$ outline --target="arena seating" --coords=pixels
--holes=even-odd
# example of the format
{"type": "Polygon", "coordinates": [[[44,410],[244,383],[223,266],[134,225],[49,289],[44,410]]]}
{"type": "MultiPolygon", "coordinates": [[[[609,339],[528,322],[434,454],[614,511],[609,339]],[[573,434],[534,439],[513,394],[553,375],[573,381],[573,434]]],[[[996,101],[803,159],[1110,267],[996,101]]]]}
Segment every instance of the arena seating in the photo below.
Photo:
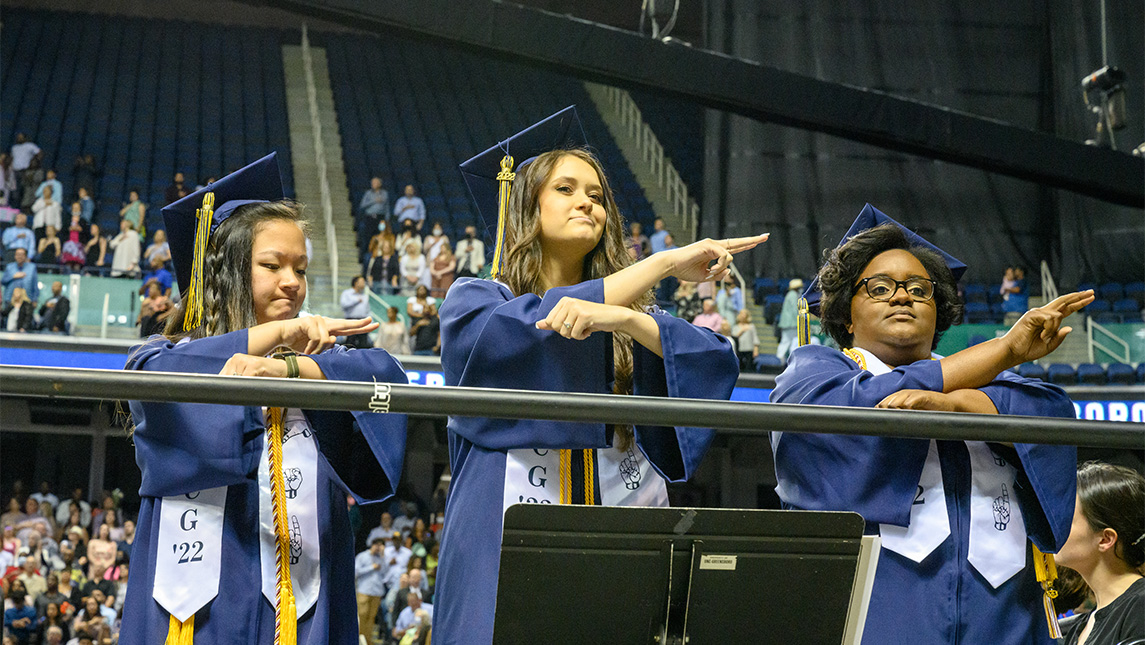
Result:
{"type": "Polygon", "coordinates": [[[1108,366],[1106,371],[1109,383],[1119,385],[1130,385],[1134,384],[1136,377],[1132,366],[1122,363],[1113,363],[1108,366]]]}
{"type": "Polygon", "coordinates": [[[1027,378],[1034,378],[1043,380],[1047,380],[1047,374],[1045,368],[1034,363],[1024,363],[1017,367],[1017,373],[1021,376],[1027,378]]]}
{"type": "Polygon", "coordinates": [[[382,39],[348,34],[314,34],[313,45],[325,47],[339,120],[348,185],[352,197],[359,198],[373,175],[381,176],[393,202],[406,184],[413,184],[426,204],[428,220],[439,220],[454,240],[465,225],[476,222],[478,217],[457,167],[459,163],[530,124],[574,103],[588,138],[602,160],[623,215],[650,227],[654,216],[652,209],[580,82],[537,69],[394,37],[382,39]]]}
{"type": "Polygon", "coordinates": [[[298,40],[295,31],[224,27],[192,22],[5,8],[4,37],[0,42],[0,66],[6,71],[0,101],[0,140],[10,144],[16,132],[23,132],[43,149],[46,167],[55,168],[70,198],[74,191],[72,168],[76,156],[92,153],[103,173],[96,186],[97,220],[108,232],[117,229],[118,211],[131,188],[140,188],[143,201],[149,205],[148,230],[160,226],[164,192],[176,170],[183,171],[191,188],[207,175],[218,176],[277,149],[288,197],[293,195],[281,44],[298,40]]]}
{"type": "Polygon", "coordinates": [[[1104,385],[1108,383],[1108,379],[1105,370],[1099,365],[1088,363],[1081,363],[1077,369],[1077,381],[1084,385],[1104,385]]]}
{"type": "Polygon", "coordinates": [[[703,183],[704,108],[697,104],[632,89],[630,94],[639,107],[644,120],[653,131],[687,187],[689,194],[698,204],[701,200],[703,183]]]}
{"type": "Polygon", "coordinates": [[[1077,385],[1077,373],[1071,365],[1059,363],[1054,363],[1049,366],[1047,372],[1048,380],[1052,383],[1059,385],[1077,385]]]}

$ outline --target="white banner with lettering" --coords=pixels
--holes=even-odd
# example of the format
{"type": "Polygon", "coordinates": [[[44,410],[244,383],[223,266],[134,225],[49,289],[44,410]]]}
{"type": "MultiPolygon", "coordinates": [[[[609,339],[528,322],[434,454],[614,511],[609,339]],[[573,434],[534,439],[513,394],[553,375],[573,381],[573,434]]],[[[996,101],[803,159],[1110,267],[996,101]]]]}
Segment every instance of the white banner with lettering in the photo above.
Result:
{"type": "MultiPolygon", "coordinates": [[[[663,507],[669,505],[665,481],[654,469],[639,447],[634,445],[627,451],[610,448],[596,450],[595,471],[600,504],[608,506],[646,506],[663,507]]],[[[560,503],[559,449],[515,449],[507,451],[503,509],[517,503],[560,503]]],[[[579,461],[581,451],[576,449],[574,458],[579,461]]]]}
{"type": "Polygon", "coordinates": [[[221,547],[227,487],[223,486],[187,494],[161,498],[160,521],[157,541],[153,598],[169,613],[181,621],[186,621],[218,594],[221,566],[221,547]]]}

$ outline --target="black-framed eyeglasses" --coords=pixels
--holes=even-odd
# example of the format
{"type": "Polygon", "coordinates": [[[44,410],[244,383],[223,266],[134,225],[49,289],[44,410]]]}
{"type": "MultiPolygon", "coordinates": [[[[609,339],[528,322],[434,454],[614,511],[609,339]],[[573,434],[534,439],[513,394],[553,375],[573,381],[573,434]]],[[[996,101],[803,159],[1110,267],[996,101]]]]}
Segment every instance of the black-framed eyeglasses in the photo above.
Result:
{"type": "Polygon", "coordinates": [[[903,281],[895,280],[887,276],[873,276],[860,280],[856,287],[856,293],[861,286],[865,289],[868,296],[877,301],[889,301],[901,286],[913,301],[922,302],[931,300],[934,295],[936,284],[934,280],[918,277],[913,277],[903,281]]]}

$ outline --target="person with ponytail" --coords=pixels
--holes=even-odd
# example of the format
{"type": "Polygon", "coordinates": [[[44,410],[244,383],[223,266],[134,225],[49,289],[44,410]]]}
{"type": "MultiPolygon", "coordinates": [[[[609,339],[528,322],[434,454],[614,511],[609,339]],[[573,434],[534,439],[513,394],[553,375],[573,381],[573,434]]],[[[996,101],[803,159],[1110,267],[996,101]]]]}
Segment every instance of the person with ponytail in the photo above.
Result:
{"type": "MultiPolygon", "coordinates": [[[[728,399],[738,376],[738,362],[728,339],[654,309],[651,289],[668,274],[693,282],[726,277],[732,254],[755,247],[765,236],[722,241],[707,240],[633,264],[625,248],[624,224],[600,162],[587,150],[575,109],[570,107],[461,165],[485,222],[497,224],[491,279],[458,279],[440,308],[443,371],[447,385],[543,390],[558,399],[563,392],[602,393],[728,399]]],[[[503,513],[516,502],[627,506],[668,506],[666,482],[686,481],[695,471],[714,437],[712,429],[609,426],[605,424],[450,417],[448,431],[452,474],[436,580],[434,644],[479,644],[492,642],[503,513]]]]}
{"type": "MultiPolygon", "coordinates": [[[[348,493],[359,503],[383,501],[393,495],[400,476],[405,444],[405,418],[400,415],[211,404],[130,401],[137,462],[142,472],[141,503],[132,556],[132,580],[125,603],[121,635],[122,643],[308,645],[357,643],[352,534],[346,503],[348,493]]],[[[307,293],[306,223],[297,204],[284,200],[276,157],[272,154],[162,209],[182,299],[169,317],[164,334],[153,336],[131,352],[127,370],[252,377],[407,383],[404,368],[384,350],[336,347],[335,336],[369,332],[377,326],[367,319],[349,320],[299,315],[307,293]]]]}
{"type": "Polygon", "coordinates": [[[1145,480],[1140,473],[1131,469],[1099,462],[1087,462],[1078,471],[1076,507],[1069,537],[1057,556],[1057,563],[1074,570],[1082,577],[1092,593],[1096,609],[1079,615],[1068,627],[1063,625],[1063,645],[1145,645],[1145,581],[1143,569],[1145,562],[1145,480]]]}

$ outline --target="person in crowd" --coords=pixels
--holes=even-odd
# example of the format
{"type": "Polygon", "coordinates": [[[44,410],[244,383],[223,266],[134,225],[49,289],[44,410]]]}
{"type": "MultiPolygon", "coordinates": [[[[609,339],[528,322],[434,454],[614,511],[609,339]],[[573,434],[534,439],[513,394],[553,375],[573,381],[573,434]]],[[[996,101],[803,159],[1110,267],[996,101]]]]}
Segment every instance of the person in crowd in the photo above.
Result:
{"type": "Polygon", "coordinates": [[[14,143],[11,149],[12,169],[15,173],[20,173],[28,169],[35,157],[42,153],[41,148],[36,144],[28,139],[24,133],[21,132],[16,134],[14,143]]]}
{"type": "Polygon", "coordinates": [[[103,534],[103,527],[108,527],[107,539],[118,544],[123,539],[125,535],[123,527],[119,524],[119,512],[115,508],[111,508],[103,513],[99,530],[101,537],[103,534]]]}
{"type": "Polygon", "coordinates": [[[81,526],[90,526],[92,511],[90,504],[83,497],[83,489],[79,487],[75,487],[72,491],[70,498],[58,505],[56,509],[56,520],[59,525],[63,526],[67,523],[71,509],[76,509],[80,512],[79,522],[81,526]]]}
{"type": "Polygon", "coordinates": [[[171,261],[170,246],[167,241],[166,230],[159,229],[154,232],[152,244],[148,245],[143,254],[144,261],[147,266],[152,266],[153,260],[158,259],[163,265],[171,261]]]}
{"type": "MultiPolygon", "coordinates": [[[[101,524],[94,536],[87,542],[88,572],[89,582],[101,579],[105,576],[113,576],[117,551],[117,545],[110,535],[110,527],[101,524]]],[[[90,589],[85,588],[84,593],[90,593],[90,589]]],[[[105,591],[109,595],[113,595],[113,593],[105,591]]]]}
{"type": "Polygon", "coordinates": [[[81,185],[77,190],[78,195],[77,200],[80,206],[80,212],[82,220],[87,224],[93,221],[94,215],[95,203],[91,196],[91,190],[81,185]]]}
{"type": "Polygon", "coordinates": [[[724,282],[722,288],[716,293],[716,300],[717,310],[723,319],[730,324],[737,319],[738,313],[745,308],[744,296],[742,291],[735,276],[730,276],[724,282]]]}
{"type": "Polygon", "coordinates": [[[417,355],[439,355],[441,347],[440,322],[435,304],[430,304],[427,308],[425,314],[414,321],[409,331],[412,341],[412,354],[417,355]]]}
{"type": "Polygon", "coordinates": [[[0,318],[4,324],[4,330],[10,332],[26,332],[35,329],[33,301],[28,297],[25,288],[17,286],[11,290],[11,298],[5,302],[0,310],[0,318]]]}
{"type": "Polygon", "coordinates": [[[670,235],[666,229],[664,221],[661,217],[656,217],[653,223],[654,231],[649,237],[649,244],[651,253],[655,253],[667,250],[668,246],[666,238],[670,235]]]}
{"type": "Polygon", "coordinates": [[[51,492],[52,487],[50,482],[45,480],[40,483],[39,490],[29,496],[40,503],[42,509],[44,503],[49,503],[53,508],[59,505],[59,498],[55,494],[51,492]]]}
{"type": "Polygon", "coordinates": [[[125,217],[120,220],[120,231],[107,245],[113,252],[111,267],[111,277],[125,276],[130,277],[138,277],[140,269],[139,265],[141,253],[140,237],[134,227],[131,219],[125,217]]]}
{"type": "Polygon", "coordinates": [[[425,645],[431,642],[432,634],[432,614],[423,607],[414,612],[414,622],[399,642],[399,645],[425,645]]]}
{"type": "Polygon", "coordinates": [[[117,616],[121,615],[122,609],[126,599],[127,591],[129,587],[130,563],[126,561],[116,564],[117,592],[113,598],[109,598],[107,602],[117,614],[117,616]]]}
{"type": "MultiPolygon", "coordinates": [[[[366,292],[366,279],[360,275],[352,277],[351,287],[343,291],[340,297],[340,304],[345,318],[351,320],[366,319],[370,318],[369,296],[366,292]]],[[[345,339],[345,346],[356,348],[370,348],[368,333],[363,332],[357,334],[347,335],[345,339]]]]}
{"type": "Polygon", "coordinates": [[[122,562],[130,560],[131,553],[136,531],[136,525],[134,521],[130,519],[126,519],[123,523],[123,537],[117,541],[117,561],[122,562]]]}
{"type": "Polygon", "coordinates": [[[692,321],[694,325],[708,329],[718,333],[725,321],[723,317],[718,313],[714,299],[708,298],[702,301],[702,312],[694,317],[692,321]]]}
{"type": "Polygon", "coordinates": [[[635,250],[635,260],[641,260],[651,254],[651,249],[649,239],[643,234],[640,222],[632,222],[629,228],[630,232],[626,241],[628,248],[635,250]]]}
{"type": "Polygon", "coordinates": [[[421,254],[421,244],[415,239],[405,244],[405,252],[400,261],[401,285],[401,291],[403,295],[412,295],[415,291],[424,286],[422,279],[427,270],[426,258],[421,254]]]}
{"type": "Polygon", "coordinates": [[[413,220],[406,220],[399,225],[400,232],[395,241],[395,250],[401,258],[405,256],[409,245],[416,244],[418,253],[421,254],[423,249],[422,238],[413,220]]]}
{"type": "MultiPolygon", "coordinates": [[[[381,514],[379,525],[371,530],[367,537],[366,543],[371,544],[379,537],[385,541],[390,539],[394,531],[393,524],[393,517],[388,511],[381,514]]],[[[391,307],[392,310],[396,312],[396,308],[391,307]]]]}
{"type": "Polygon", "coordinates": [[[1079,469],[1077,477],[1077,497],[1069,536],[1056,557],[1057,564],[1078,571],[1094,596],[1095,610],[1079,615],[1065,631],[1062,645],[1115,645],[1140,642],[1145,638],[1145,581],[1142,568],[1145,563],[1145,478],[1133,469],[1097,462],[1088,462],[1079,469]]]}
{"type": "Polygon", "coordinates": [[[62,226],[62,206],[53,187],[45,184],[41,195],[37,198],[32,206],[33,218],[33,229],[38,237],[43,237],[48,226],[53,227],[57,232],[62,226]]]}
{"type": "Polygon", "coordinates": [[[39,152],[33,156],[26,169],[18,173],[20,198],[20,209],[28,213],[37,199],[35,192],[46,176],[42,166],[43,162],[43,153],[39,152]]]}
{"type": "Polygon", "coordinates": [[[20,564],[21,572],[16,578],[22,582],[27,593],[34,606],[38,598],[47,592],[48,588],[46,580],[39,572],[39,562],[33,557],[27,556],[23,558],[20,564]]]}
{"type": "Polygon", "coordinates": [[[39,597],[34,599],[34,604],[36,608],[38,616],[43,617],[48,615],[48,605],[55,604],[58,614],[59,608],[69,601],[69,597],[60,592],[59,585],[59,574],[55,572],[49,571],[45,577],[45,588],[43,593],[39,597]]]}
{"type": "Polygon", "coordinates": [[[56,640],[57,645],[62,645],[70,636],[70,627],[65,613],[60,608],[69,601],[66,599],[58,601],[51,601],[46,603],[42,612],[38,612],[40,616],[37,622],[37,640],[42,645],[49,645],[53,642],[49,632],[54,629],[58,632],[56,640]]]}
{"type": "Polygon", "coordinates": [[[1007,267],[1000,289],[1000,292],[1003,298],[1002,309],[1005,314],[1003,322],[1007,325],[1013,325],[1028,308],[1029,301],[1027,287],[1024,274],[1024,270],[1020,267],[1007,267]]]}
{"type": "Polygon", "coordinates": [[[384,242],[388,241],[392,247],[396,250],[396,245],[397,239],[394,233],[393,227],[389,225],[385,219],[379,221],[377,229],[370,238],[367,253],[368,257],[373,257],[384,242]]]}
{"type": "Polygon", "coordinates": [[[172,183],[166,187],[164,192],[165,206],[173,203],[188,193],[183,172],[175,172],[172,183]]]}
{"type": "Polygon", "coordinates": [[[422,590],[413,586],[411,580],[411,588],[406,595],[407,605],[397,617],[392,634],[395,639],[401,641],[409,629],[417,629],[415,613],[423,610],[432,621],[433,605],[422,601],[422,590]]]}
{"type": "Polygon", "coordinates": [[[446,243],[430,264],[431,287],[430,291],[435,297],[444,298],[455,278],[457,263],[450,246],[446,243]]]}
{"type": "MultiPolygon", "coordinates": [[[[424,285],[418,285],[414,293],[407,299],[406,306],[406,313],[412,325],[420,319],[429,316],[429,307],[437,304],[437,299],[430,295],[429,289],[424,285]]],[[[401,525],[396,530],[401,530],[401,525]]]]}
{"type": "MultiPolygon", "coordinates": [[[[406,324],[400,319],[397,307],[391,306],[387,308],[387,320],[381,323],[374,346],[384,349],[392,355],[406,355],[410,353],[409,337],[406,324]]],[[[383,513],[383,519],[390,517],[388,513],[383,513]]],[[[390,531],[383,528],[383,533],[387,535],[390,531]]]]}
{"type": "Polygon", "coordinates": [[[734,338],[741,371],[754,371],[754,360],[759,354],[759,346],[758,335],[750,313],[747,309],[741,309],[736,318],[736,325],[732,328],[731,333],[734,338]]]}
{"type": "Polygon", "coordinates": [[[129,191],[128,200],[123,206],[119,213],[121,219],[130,222],[133,230],[137,232],[139,235],[143,235],[147,207],[141,200],[139,189],[134,188],[129,191]]]}
{"type": "Polygon", "coordinates": [[[65,237],[62,248],[60,262],[69,268],[70,272],[77,272],[81,270],[86,261],[86,256],[84,248],[85,237],[85,230],[81,215],[77,213],[78,207],[78,202],[73,205],[73,212],[68,228],[65,232],[65,237]]]}
{"type": "Polygon", "coordinates": [[[412,556],[412,551],[404,545],[400,531],[395,531],[389,537],[389,542],[384,549],[383,556],[387,567],[385,581],[387,588],[399,583],[401,577],[406,571],[409,560],[412,556]]]}
{"type": "MultiPolygon", "coordinates": [[[[702,242],[631,265],[625,246],[623,222],[600,162],[583,148],[566,147],[583,132],[571,107],[463,163],[463,175],[482,186],[479,212],[504,232],[501,249],[495,249],[491,280],[469,279],[456,281],[441,309],[442,364],[446,385],[728,399],[739,373],[733,349],[726,339],[651,309],[651,288],[668,274],[687,280],[723,279],[733,254],[756,246],[764,237],[702,242]],[[511,186],[498,186],[496,175],[514,173],[511,186]]],[[[452,474],[435,596],[437,607],[435,642],[491,642],[503,512],[517,501],[614,505],[667,506],[666,482],[687,480],[704,455],[715,433],[709,429],[607,427],[603,424],[451,417],[448,424],[452,474]],[[540,488],[511,473],[526,473],[535,466],[556,474],[540,488]],[[574,469],[584,483],[584,471],[599,473],[599,486],[574,486],[574,469]],[[626,459],[629,465],[627,485],[616,466],[626,459]],[[560,476],[562,459],[571,466],[560,476]]]]}
{"type": "Polygon", "coordinates": [[[476,226],[469,225],[465,227],[465,237],[457,242],[455,250],[457,261],[457,277],[476,277],[480,275],[485,266],[485,249],[484,242],[476,236],[476,226]]]}
{"type": "Polygon", "coordinates": [[[36,630],[36,610],[26,604],[27,595],[24,589],[14,587],[9,591],[8,598],[11,602],[11,607],[4,610],[4,624],[5,632],[14,639],[17,645],[30,645],[36,630]]]}
{"type": "Polygon", "coordinates": [[[430,234],[423,237],[423,247],[427,262],[432,265],[433,262],[444,248],[450,246],[450,240],[444,233],[443,227],[440,221],[435,221],[431,223],[430,234]]]}
{"type": "Polygon", "coordinates": [[[393,240],[384,238],[374,249],[367,266],[366,275],[369,286],[374,293],[391,295],[398,293],[400,272],[398,257],[395,252],[393,240]]]}
{"type": "MultiPolygon", "coordinates": [[[[130,401],[132,436],[142,477],[137,528],[121,631],[124,642],[182,642],[271,644],[277,620],[302,645],[341,643],[358,638],[357,618],[353,611],[353,541],[346,500],[350,490],[358,503],[381,501],[394,494],[405,450],[404,416],[290,409],[130,401]],[[201,554],[210,571],[189,577],[179,571],[178,542],[214,544],[215,550],[201,554]],[[180,529],[180,516],[194,508],[200,521],[187,533],[180,529]],[[164,536],[169,529],[178,532],[173,542],[164,536]]],[[[272,154],[162,209],[182,297],[171,314],[163,337],[156,336],[131,351],[127,370],[367,382],[408,382],[403,367],[382,350],[348,350],[333,343],[336,336],[371,332],[376,326],[367,319],[345,320],[316,316],[298,317],[307,293],[306,224],[298,207],[284,198],[276,156],[272,154]],[[209,197],[214,205],[209,226],[197,231],[197,213],[209,197]],[[192,279],[192,266],[200,262],[205,270],[192,279]]]]}
{"type": "Polygon", "coordinates": [[[364,250],[367,242],[379,228],[380,224],[384,223],[389,212],[389,198],[388,191],[383,188],[383,183],[381,177],[373,177],[370,184],[370,188],[364,192],[359,204],[356,220],[356,227],[358,243],[360,251],[364,250]]]}
{"type": "Polygon", "coordinates": [[[62,184],[57,178],[57,174],[55,170],[50,168],[45,170],[45,178],[36,189],[36,197],[39,198],[43,197],[45,189],[51,188],[51,194],[56,202],[61,202],[64,198],[65,193],[62,184]]]}
{"type": "Polygon", "coordinates": [[[85,195],[89,197],[95,194],[95,182],[100,173],[94,155],[90,154],[77,156],[73,165],[73,180],[76,187],[77,195],[82,199],[85,195]]]}
{"type": "Polygon", "coordinates": [[[0,206],[8,206],[15,194],[17,188],[16,173],[12,166],[12,158],[10,154],[6,152],[0,154],[0,206]]]}
{"type": "MultiPolygon", "coordinates": [[[[1074,447],[771,432],[779,496],[785,508],[822,511],[854,511],[866,518],[868,532],[881,534],[882,546],[863,637],[867,642],[1046,644],[1048,630],[1033,566],[1027,566],[1032,542],[1044,552],[1056,552],[1066,540],[1074,500],[1076,452],[1074,447]]],[[[832,251],[806,295],[811,310],[842,350],[814,344],[796,348],[770,397],[772,402],[841,406],[1047,416],[1074,418],[1074,406],[1061,388],[1006,371],[1011,367],[1049,355],[1071,330],[1060,322],[1092,301],[1092,293],[1070,293],[1026,314],[1006,335],[941,358],[932,354],[943,332],[962,318],[955,283],[966,267],[868,204],[837,248],[832,251]]]]}
{"type": "Polygon", "coordinates": [[[160,284],[154,280],[144,285],[147,290],[146,296],[141,303],[137,323],[140,327],[140,334],[141,338],[147,338],[155,334],[161,334],[166,324],[166,316],[173,306],[171,299],[163,290],[160,284]]]}
{"type": "Polygon", "coordinates": [[[384,559],[385,539],[380,536],[370,541],[369,548],[359,553],[355,559],[355,572],[359,633],[369,643],[373,642],[373,629],[385,590],[384,579],[388,569],[384,559]]]}
{"type": "Polygon", "coordinates": [[[422,228],[426,217],[426,208],[423,200],[417,195],[413,185],[407,185],[404,189],[404,194],[395,202],[394,212],[398,226],[400,227],[407,221],[412,221],[419,232],[422,228]]]}
{"type": "Polygon", "coordinates": [[[84,243],[85,259],[85,266],[91,268],[101,268],[107,265],[106,258],[109,242],[108,238],[104,235],[99,225],[94,222],[90,224],[88,240],[84,243]]]}
{"type": "Polygon", "coordinates": [[[804,285],[802,279],[796,278],[789,281],[788,287],[776,325],[780,332],[780,337],[776,355],[780,360],[786,362],[790,353],[797,346],[798,336],[797,332],[798,322],[798,304],[804,285]]]}
{"type": "MultiPolygon", "coordinates": [[[[79,606],[81,585],[73,581],[73,568],[67,564],[57,573],[59,580],[58,589],[61,594],[68,598],[69,609],[65,613],[70,614],[74,613],[79,606]]],[[[67,545],[73,555],[75,550],[67,545]]]]}
{"type": "Polygon", "coordinates": [[[428,538],[425,543],[426,547],[426,579],[432,595],[435,590],[437,570],[439,564],[440,544],[436,539],[428,538]]]}
{"type": "Polygon", "coordinates": [[[77,634],[81,632],[94,633],[99,633],[106,624],[106,617],[103,612],[102,607],[97,599],[91,596],[85,596],[82,601],[83,603],[82,608],[77,613],[73,622],[72,628],[77,634]]]}
{"type": "MultiPolygon", "coordinates": [[[[63,294],[63,283],[57,280],[52,282],[51,289],[52,295],[41,306],[39,312],[40,319],[39,328],[45,331],[59,333],[67,333],[68,327],[67,319],[70,312],[70,302],[67,296],[63,294]]],[[[50,517],[49,513],[44,514],[50,517]]]]}
{"type": "MultiPolygon", "coordinates": [[[[394,530],[402,533],[403,536],[409,533],[415,525],[418,518],[418,511],[417,504],[411,501],[406,501],[401,503],[403,514],[394,520],[394,530]]],[[[427,308],[424,317],[428,317],[429,313],[427,308]]]]}
{"type": "Polygon", "coordinates": [[[2,241],[4,249],[4,262],[10,262],[14,259],[16,249],[21,248],[25,250],[29,256],[35,252],[36,248],[35,234],[27,225],[27,215],[21,212],[15,215],[13,226],[8,227],[2,234],[2,241]]]}
{"type": "Polygon", "coordinates": [[[35,258],[36,262],[40,264],[51,265],[58,263],[62,250],[62,248],[56,227],[49,223],[45,228],[43,236],[39,240],[37,247],[37,252],[35,258]]]}
{"type": "Polygon", "coordinates": [[[151,284],[156,284],[164,296],[170,296],[174,278],[161,258],[154,254],[149,261],[149,271],[143,275],[143,283],[139,291],[141,295],[146,295],[151,284]]]}
{"type": "Polygon", "coordinates": [[[399,577],[397,584],[388,585],[386,594],[383,598],[377,621],[382,627],[383,633],[388,636],[391,632],[397,615],[406,605],[406,595],[410,587],[409,573],[402,573],[399,577]],[[399,596],[402,601],[399,603],[399,596]]]}

